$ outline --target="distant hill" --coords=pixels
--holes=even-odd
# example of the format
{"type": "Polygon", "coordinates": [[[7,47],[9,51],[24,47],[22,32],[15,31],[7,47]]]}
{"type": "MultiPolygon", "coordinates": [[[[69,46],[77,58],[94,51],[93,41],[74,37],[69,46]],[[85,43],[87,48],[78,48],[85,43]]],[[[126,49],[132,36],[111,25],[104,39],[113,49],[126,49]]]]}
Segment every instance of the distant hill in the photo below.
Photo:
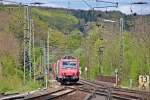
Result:
{"type": "MultiPolygon", "coordinates": [[[[109,12],[96,11],[76,10],[70,9],[38,7],[32,7],[32,15],[34,27],[35,45],[35,49],[34,53],[36,54],[35,58],[36,68],[37,73],[43,73],[43,57],[45,56],[43,52],[46,45],[47,38],[48,34],[48,30],[50,30],[49,47],[50,45],[50,63],[54,62],[60,57],[66,54],[72,54],[80,58],[81,70],[84,72],[85,67],[88,67],[88,74],[89,78],[93,78],[99,74],[114,75],[115,69],[120,67],[120,62],[120,32],[120,28],[119,19],[122,18],[124,19],[124,65],[121,70],[122,80],[124,77],[123,83],[128,85],[129,81],[129,77],[133,79],[135,86],[137,85],[138,81],[138,75],[142,73],[149,73],[149,66],[148,64],[150,53],[149,49],[150,45],[150,15],[135,15],[137,14],[130,15],[126,15],[118,11],[107,11],[109,12]],[[116,23],[105,22],[101,19],[107,19],[116,21],[116,23]],[[99,67],[102,66],[103,68],[100,73],[99,67]],[[104,50],[100,50],[102,46],[104,50]],[[103,60],[101,64],[100,63],[101,60],[103,60]]],[[[23,43],[24,37],[24,11],[23,6],[9,5],[0,5],[0,56],[0,92],[3,91],[15,90],[19,88],[22,89],[23,69],[23,53],[24,47],[23,43]],[[9,83],[11,79],[11,84],[9,83]]],[[[33,85],[32,81],[29,85],[30,88],[38,89],[33,85]]]]}
{"type": "Polygon", "coordinates": [[[89,22],[94,22],[92,21],[99,23],[100,23],[108,30],[112,32],[112,31],[119,32],[119,19],[122,18],[124,19],[124,30],[130,32],[132,32],[136,37],[140,37],[139,35],[142,33],[147,33],[147,35],[150,31],[150,14],[146,15],[138,15],[135,13],[134,13],[131,15],[127,15],[123,13],[122,13],[119,11],[102,11],[82,10],[67,9],[57,8],[42,8],[44,9],[48,9],[54,11],[62,11],[66,13],[71,14],[77,18],[78,18],[79,22],[78,27],[83,33],[84,29],[85,28],[83,28],[85,24],[89,22]],[[118,22],[117,24],[105,23],[98,19],[106,19],[113,20],[118,22]],[[112,27],[113,24],[113,29],[112,27]]]}

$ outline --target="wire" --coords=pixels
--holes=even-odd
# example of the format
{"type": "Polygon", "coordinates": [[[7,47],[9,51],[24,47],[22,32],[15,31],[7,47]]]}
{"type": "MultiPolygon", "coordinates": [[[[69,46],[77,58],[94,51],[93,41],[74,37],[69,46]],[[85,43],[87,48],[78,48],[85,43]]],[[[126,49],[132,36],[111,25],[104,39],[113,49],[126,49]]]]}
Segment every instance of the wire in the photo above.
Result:
{"type": "Polygon", "coordinates": [[[89,4],[86,2],[88,1],[82,0],[89,8],[93,9],[93,7],[89,4]]]}
{"type": "Polygon", "coordinates": [[[138,5],[149,4],[148,2],[144,2],[140,1],[142,2],[134,2],[130,4],[133,4],[138,5]]]}
{"type": "Polygon", "coordinates": [[[46,3],[38,2],[32,2],[34,3],[30,3],[30,4],[39,5],[44,4],[46,3]]]}
{"type": "Polygon", "coordinates": [[[115,7],[119,7],[117,6],[104,6],[100,7],[93,7],[94,9],[97,8],[108,8],[115,7]]]}
{"type": "Polygon", "coordinates": [[[101,2],[106,3],[117,4],[119,3],[117,2],[113,2],[101,0],[96,0],[96,2],[101,2]]]}
{"type": "MultiPolygon", "coordinates": [[[[130,3],[117,2],[113,1],[114,2],[109,1],[101,0],[68,0],[68,2],[82,2],[86,4],[90,9],[97,8],[107,8],[111,7],[109,8],[113,7],[117,7],[121,5],[130,5],[131,14],[133,11],[132,9],[133,5],[149,5],[150,3],[150,2],[145,2],[141,1],[137,2],[133,2],[132,0],[131,1],[130,3]],[[104,6],[100,7],[94,7],[91,5],[90,5],[89,1],[91,2],[100,2],[105,3],[114,4],[116,5],[104,6]]],[[[27,6],[33,5],[31,6],[36,5],[50,4],[55,3],[63,3],[67,1],[56,1],[58,0],[47,2],[48,3],[44,2],[46,3],[40,2],[35,2],[27,3],[17,2],[10,0],[0,0],[0,2],[6,2],[18,4],[29,5],[27,6]]],[[[99,4],[96,3],[96,5],[96,6],[99,4]]],[[[68,6],[70,5],[69,3],[68,6]]],[[[70,8],[69,6],[68,8],[70,8]]]]}

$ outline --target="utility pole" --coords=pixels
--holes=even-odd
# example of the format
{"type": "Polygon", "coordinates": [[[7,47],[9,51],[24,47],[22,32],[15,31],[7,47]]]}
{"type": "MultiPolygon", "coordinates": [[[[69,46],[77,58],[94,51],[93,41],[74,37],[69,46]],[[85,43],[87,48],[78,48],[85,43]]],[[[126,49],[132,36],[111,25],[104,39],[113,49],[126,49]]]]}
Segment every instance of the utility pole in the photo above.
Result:
{"type": "Polygon", "coordinates": [[[26,77],[26,67],[27,67],[29,62],[28,61],[28,51],[27,53],[28,49],[28,29],[29,31],[28,22],[28,6],[24,6],[24,83],[25,85],[26,77]]]}
{"type": "MultiPolygon", "coordinates": [[[[104,42],[103,34],[101,33],[101,29],[100,28],[102,25],[98,22],[97,22],[96,26],[98,27],[100,33],[99,36],[100,42],[101,42],[103,43],[99,46],[98,50],[99,58],[99,73],[103,74],[101,73],[103,73],[103,68],[102,64],[103,60],[104,46],[103,42],[104,42]]],[[[101,19],[97,21],[102,21],[101,19]]]]}
{"type": "Polygon", "coordinates": [[[50,29],[48,30],[47,43],[47,66],[46,71],[47,69],[46,82],[46,87],[47,89],[48,81],[48,75],[50,66],[48,65],[50,64],[49,61],[49,50],[50,52],[49,47],[49,39],[50,35],[49,37],[50,33],[50,29]]]}
{"type": "MultiPolygon", "coordinates": [[[[43,69],[45,78],[46,80],[46,48],[44,40],[43,42],[43,61],[44,65],[43,63],[44,67],[43,65],[44,69],[44,71],[43,69]]],[[[45,86],[47,87],[47,84],[46,83],[47,83],[45,79],[45,86]]]]}
{"type": "Polygon", "coordinates": [[[48,85],[48,78],[49,64],[50,64],[49,61],[49,38],[50,30],[48,30],[47,37],[47,42],[43,44],[44,48],[43,46],[44,58],[43,56],[44,64],[44,69],[45,81],[45,85],[47,89],[48,85]]]}
{"type": "Polygon", "coordinates": [[[48,85],[48,76],[47,78],[48,70],[48,56],[47,58],[48,54],[47,49],[48,51],[47,46],[47,42],[45,43],[44,41],[43,48],[44,55],[43,58],[44,64],[44,68],[45,82],[45,86],[47,89],[48,85]]]}
{"type": "Polygon", "coordinates": [[[29,62],[30,60],[29,67],[29,77],[31,81],[32,78],[32,25],[31,12],[31,8],[29,6],[29,60],[30,58],[29,62]]]}
{"type": "Polygon", "coordinates": [[[34,79],[34,83],[35,81],[35,71],[36,73],[35,69],[36,71],[35,66],[35,47],[34,42],[35,44],[34,39],[34,24],[33,20],[31,21],[32,25],[32,47],[33,59],[33,67],[34,79]]]}
{"type": "Polygon", "coordinates": [[[44,49],[43,43],[44,45],[43,40],[40,40],[40,47],[41,51],[40,54],[41,52],[40,57],[40,65],[39,70],[40,68],[40,73],[44,72],[43,68],[44,64],[44,59],[43,55],[44,57],[44,52],[42,51],[44,51],[43,47],[44,49]]]}
{"type": "Polygon", "coordinates": [[[31,57],[32,59],[31,55],[32,53],[31,52],[32,46],[31,48],[32,44],[32,31],[31,26],[32,28],[31,21],[31,16],[29,14],[30,10],[29,12],[29,7],[30,6],[26,5],[24,7],[24,85],[27,77],[26,76],[26,70],[29,69],[29,76],[31,80],[31,77],[32,66],[31,62],[32,64],[32,60],[31,57]]]}
{"type": "Polygon", "coordinates": [[[120,18],[120,63],[119,61],[120,67],[119,65],[120,69],[119,67],[120,71],[121,71],[122,68],[124,63],[124,38],[123,29],[124,25],[123,22],[124,24],[123,18],[120,18]]]}

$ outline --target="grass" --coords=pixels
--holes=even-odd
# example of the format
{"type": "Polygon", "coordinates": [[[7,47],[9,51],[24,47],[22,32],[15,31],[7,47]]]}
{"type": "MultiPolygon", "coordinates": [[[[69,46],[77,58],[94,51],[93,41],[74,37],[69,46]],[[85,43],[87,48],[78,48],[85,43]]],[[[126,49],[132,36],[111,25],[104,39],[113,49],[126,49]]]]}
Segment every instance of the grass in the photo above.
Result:
{"type": "Polygon", "coordinates": [[[35,83],[32,81],[28,81],[24,86],[23,82],[24,81],[16,77],[12,77],[10,78],[0,79],[1,83],[0,81],[0,92],[7,92],[11,93],[18,92],[26,92],[30,91],[35,90],[41,87],[41,85],[39,83],[35,82],[35,83]]]}
{"type": "Polygon", "coordinates": [[[23,77],[23,73],[20,69],[19,70],[20,66],[17,66],[17,65],[13,59],[15,57],[11,57],[7,55],[7,56],[4,57],[4,55],[2,59],[1,57],[1,63],[3,63],[1,67],[0,65],[2,71],[1,71],[0,75],[1,73],[0,80],[0,92],[22,92],[34,90],[39,88],[40,87],[42,86],[38,83],[37,82],[35,83],[32,81],[28,81],[25,86],[23,83],[23,80],[22,75],[23,77]]]}

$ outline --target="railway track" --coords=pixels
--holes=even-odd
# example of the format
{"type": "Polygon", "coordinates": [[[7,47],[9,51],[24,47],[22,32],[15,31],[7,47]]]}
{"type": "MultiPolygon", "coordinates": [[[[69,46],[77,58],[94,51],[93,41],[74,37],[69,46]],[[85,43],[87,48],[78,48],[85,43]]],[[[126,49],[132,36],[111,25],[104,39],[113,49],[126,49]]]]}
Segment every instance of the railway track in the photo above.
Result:
{"type": "Polygon", "coordinates": [[[35,95],[31,95],[31,96],[25,98],[24,100],[38,100],[36,99],[41,100],[52,100],[62,96],[65,95],[69,94],[75,91],[76,90],[72,88],[68,88],[64,87],[65,88],[62,88],[52,92],[47,92],[43,93],[45,92],[42,93],[42,92],[35,95]]]}
{"type": "Polygon", "coordinates": [[[23,93],[25,94],[16,94],[8,95],[4,95],[0,97],[0,100],[20,100],[25,99],[23,98],[29,94],[27,93],[23,93]]]}
{"type": "Polygon", "coordinates": [[[150,100],[150,92],[141,91],[135,90],[125,89],[121,88],[113,87],[113,85],[109,85],[98,82],[93,82],[81,79],[80,82],[86,85],[80,87],[80,90],[85,91],[90,93],[91,94],[87,96],[85,100],[92,100],[92,97],[96,95],[101,96],[99,95],[104,96],[109,100],[117,99],[118,100],[150,100]]]}
{"type": "Polygon", "coordinates": [[[0,98],[0,100],[71,100],[69,99],[76,100],[83,100],[84,97],[84,100],[119,100],[150,100],[150,92],[139,91],[135,90],[125,89],[114,87],[113,86],[113,85],[101,83],[102,82],[94,81],[94,82],[82,79],[81,79],[78,84],[73,85],[69,86],[62,86],[59,88],[57,88],[52,91],[52,89],[41,90],[27,93],[21,94],[12,95],[0,98]],[[81,96],[82,98],[82,99],[80,98],[81,96]],[[96,98],[98,99],[95,99],[96,98]]]}
{"type": "Polygon", "coordinates": [[[74,92],[75,91],[77,90],[75,88],[63,87],[62,88],[56,89],[53,91],[48,90],[48,89],[46,90],[42,90],[28,93],[13,95],[0,97],[0,100],[52,100],[60,97],[74,92]]]}

